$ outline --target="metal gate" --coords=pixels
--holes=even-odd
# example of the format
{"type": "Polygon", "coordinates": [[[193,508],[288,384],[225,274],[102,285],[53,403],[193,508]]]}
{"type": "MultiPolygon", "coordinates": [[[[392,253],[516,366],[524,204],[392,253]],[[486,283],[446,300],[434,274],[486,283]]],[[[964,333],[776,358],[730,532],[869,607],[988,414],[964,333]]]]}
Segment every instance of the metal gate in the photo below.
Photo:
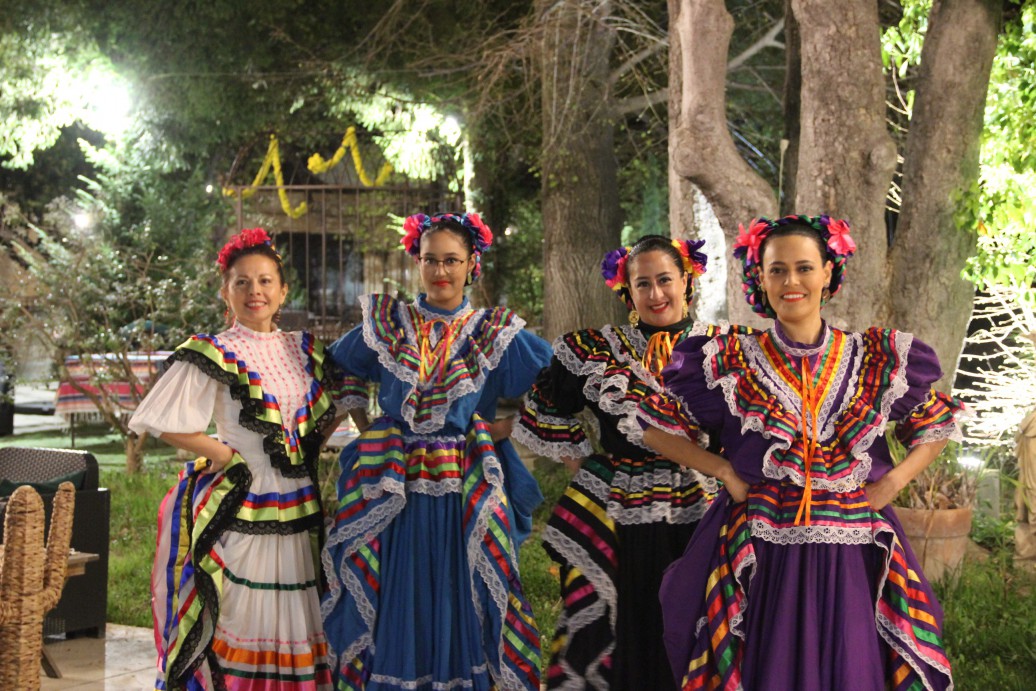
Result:
{"type": "Polygon", "coordinates": [[[455,207],[457,199],[436,186],[417,187],[406,185],[373,187],[338,185],[255,186],[256,193],[248,199],[242,199],[242,187],[232,187],[236,194],[237,228],[260,227],[267,229],[285,260],[289,283],[289,294],[280,326],[286,329],[307,329],[328,343],[360,320],[358,297],[365,293],[380,292],[414,294],[419,284],[412,260],[400,249],[398,229],[402,218],[413,213],[430,213],[455,207]],[[284,214],[279,196],[282,189],[292,209],[305,200],[308,211],[296,219],[284,214]]]}

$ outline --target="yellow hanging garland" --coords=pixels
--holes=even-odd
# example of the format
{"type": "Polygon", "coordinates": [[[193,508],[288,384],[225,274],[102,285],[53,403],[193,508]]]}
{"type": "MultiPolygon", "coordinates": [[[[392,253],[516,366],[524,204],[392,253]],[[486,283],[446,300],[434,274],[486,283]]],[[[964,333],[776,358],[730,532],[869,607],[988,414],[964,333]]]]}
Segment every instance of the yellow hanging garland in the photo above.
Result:
{"type": "MultiPolygon", "coordinates": [[[[287,193],[284,188],[283,176],[279,154],[279,145],[276,135],[271,135],[267,153],[255,178],[251,185],[239,191],[230,187],[223,187],[223,195],[230,197],[240,193],[242,199],[247,199],[254,195],[257,189],[267,178],[272,166],[278,190],[278,195],[285,214],[294,219],[298,218],[308,211],[307,203],[303,200],[298,207],[292,209],[287,193]]],[[[315,174],[324,173],[340,163],[347,150],[351,151],[353,162],[361,182],[368,187],[377,187],[383,185],[393,171],[392,164],[385,162],[373,182],[364,167],[359,148],[355,127],[351,125],[346,132],[341,145],[330,160],[326,160],[318,153],[311,156],[308,161],[308,169],[315,174]]]]}
{"type": "Polygon", "coordinates": [[[308,161],[308,169],[315,174],[322,174],[339,164],[344,157],[347,150],[351,151],[353,162],[361,182],[368,187],[377,187],[384,184],[393,170],[392,165],[387,162],[382,166],[376,178],[372,181],[363,164],[359,148],[355,127],[350,125],[343,138],[342,143],[330,160],[326,160],[318,153],[313,154],[308,161]]]}
{"type": "MultiPolygon", "coordinates": [[[[275,135],[271,135],[268,150],[261,166],[252,184],[248,187],[240,191],[242,199],[250,198],[267,177],[272,165],[278,190],[278,194],[284,213],[295,220],[307,212],[308,208],[306,201],[301,202],[299,206],[292,209],[287,193],[284,188],[283,176],[279,154],[279,144],[275,135]]],[[[237,190],[227,187],[223,187],[223,194],[229,197],[237,194],[237,190]]]]}

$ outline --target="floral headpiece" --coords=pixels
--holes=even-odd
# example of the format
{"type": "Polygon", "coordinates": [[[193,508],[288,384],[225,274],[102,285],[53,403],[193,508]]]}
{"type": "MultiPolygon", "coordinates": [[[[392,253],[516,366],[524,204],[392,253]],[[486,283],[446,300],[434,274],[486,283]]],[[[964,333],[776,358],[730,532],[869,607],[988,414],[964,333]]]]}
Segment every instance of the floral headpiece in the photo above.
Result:
{"type": "MultiPolygon", "coordinates": [[[[265,245],[269,247],[276,253],[277,252],[273,245],[272,239],[264,229],[260,228],[244,229],[232,237],[222,248],[219,253],[216,261],[221,273],[225,273],[236,256],[241,251],[254,246],[265,245]]],[[[278,262],[280,257],[278,252],[278,262]]]]}
{"type": "Polygon", "coordinates": [[[401,242],[406,252],[417,259],[420,254],[420,241],[423,234],[430,230],[433,226],[449,221],[459,224],[468,232],[475,261],[475,266],[472,272],[472,280],[477,280],[481,274],[480,255],[491,246],[493,239],[493,234],[489,227],[483,222],[477,213],[444,213],[431,216],[420,214],[412,215],[406,218],[403,226],[404,232],[401,242]]]}
{"type": "MultiPolygon", "coordinates": [[[[630,255],[639,254],[643,242],[639,241],[631,247],[621,247],[606,254],[601,265],[601,272],[607,286],[613,290],[626,304],[628,308],[633,309],[633,303],[629,287],[629,279],[627,266],[630,255]]],[[[688,278],[686,301],[691,302],[694,292],[694,280],[706,272],[707,256],[699,251],[704,244],[705,240],[674,240],[670,243],[680,256],[682,261],[682,267],[688,278]]]]}
{"type": "Polygon", "coordinates": [[[823,215],[813,217],[801,215],[790,215],[776,220],[761,217],[751,221],[747,230],[739,224],[739,233],[734,243],[733,255],[742,261],[742,288],[748,303],[756,313],[776,318],[776,313],[764,298],[761,288],[761,245],[772,232],[784,226],[799,224],[814,228],[826,245],[826,259],[833,263],[829,292],[832,296],[839,290],[844,279],[846,262],[856,251],[857,247],[849,233],[851,229],[846,221],[823,215]]]}

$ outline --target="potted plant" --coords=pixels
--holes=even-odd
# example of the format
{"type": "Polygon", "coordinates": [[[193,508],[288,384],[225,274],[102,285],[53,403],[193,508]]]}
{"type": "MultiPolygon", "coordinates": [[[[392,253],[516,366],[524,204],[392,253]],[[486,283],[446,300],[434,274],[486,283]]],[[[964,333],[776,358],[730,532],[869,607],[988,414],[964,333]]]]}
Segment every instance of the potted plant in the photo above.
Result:
{"type": "MultiPolygon", "coordinates": [[[[903,490],[895,500],[895,510],[910,544],[929,580],[936,581],[959,568],[968,547],[979,474],[977,470],[965,467],[960,462],[960,445],[951,441],[936,459],[903,490]]],[[[896,463],[906,455],[903,447],[889,434],[889,443],[896,463]]]]}

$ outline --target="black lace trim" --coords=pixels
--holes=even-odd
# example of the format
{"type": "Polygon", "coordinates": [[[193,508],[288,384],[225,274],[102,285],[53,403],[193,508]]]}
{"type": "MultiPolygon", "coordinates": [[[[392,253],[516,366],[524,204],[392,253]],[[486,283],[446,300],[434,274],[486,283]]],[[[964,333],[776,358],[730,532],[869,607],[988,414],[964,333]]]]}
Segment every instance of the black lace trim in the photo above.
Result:
{"type": "MultiPolygon", "coordinates": [[[[193,561],[197,567],[208,554],[242,505],[252,481],[252,475],[244,462],[226,469],[226,476],[233,485],[216,509],[214,516],[191,548],[193,561]]],[[[185,638],[181,650],[167,676],[185,687],[190,677],[201,663],[203,656],[198,656],[192,662],[193,652],[202,646],[204,610],[208,607],[213,625],[219,619],[220,605],[215,585],[210,575],[201,568],[195,568],[195,583],[202,605],[203,611],[185,638]]],[[[206,650],[204,657],[210,663],[210,672],[216,687],[220,691],[225,691],[227,687],[217,660],[211,650],[211,634],[204,643],[206,650]]],[[[187,512],[187,527],[189,534],[193,532],[194,523],[191,512],[187,512]]],[[[196,476],[190,479],[188,496],[193,496],[196,484],[196,476]]]]}
{"type": "Polygon", "coordinates": [[[277,535],[286,536],[304,532],[323,525],[322,513],[315,513],[310,515],[289,521],[248,521],[237,518],[233,519],[227,526],[227,531],[253,535],[277,535]]]}
{"type": "MultiPolygon", "coordinates": [[[[203,353],[187,348],[181,348],[174,352],[167,361],[171,363],[182,360],[199,368],[203,373],[228,387],[232,398],[240,402],[243,407],[238,422],[244,428],[262,435],[264,452],[270,457],[271,465],[287,478],[301,478],[308,477],[315,480],[316,460],[323,443],[323,435],[321,431],[333,421],[336,415],[336,409],[332,401],[327,411],[315,421],[315,431],[300,439],[300,443],[304,462],[297,465],[292,464],[284,448],[283,428],[278,424],[259,419],[264,411],[262,402],[251,397],[248,386],[241,383],[236,375],[222,368],[203,353]]],[[[320,381],[325,391],[332,391],[327,367],[320,381]]]]}

